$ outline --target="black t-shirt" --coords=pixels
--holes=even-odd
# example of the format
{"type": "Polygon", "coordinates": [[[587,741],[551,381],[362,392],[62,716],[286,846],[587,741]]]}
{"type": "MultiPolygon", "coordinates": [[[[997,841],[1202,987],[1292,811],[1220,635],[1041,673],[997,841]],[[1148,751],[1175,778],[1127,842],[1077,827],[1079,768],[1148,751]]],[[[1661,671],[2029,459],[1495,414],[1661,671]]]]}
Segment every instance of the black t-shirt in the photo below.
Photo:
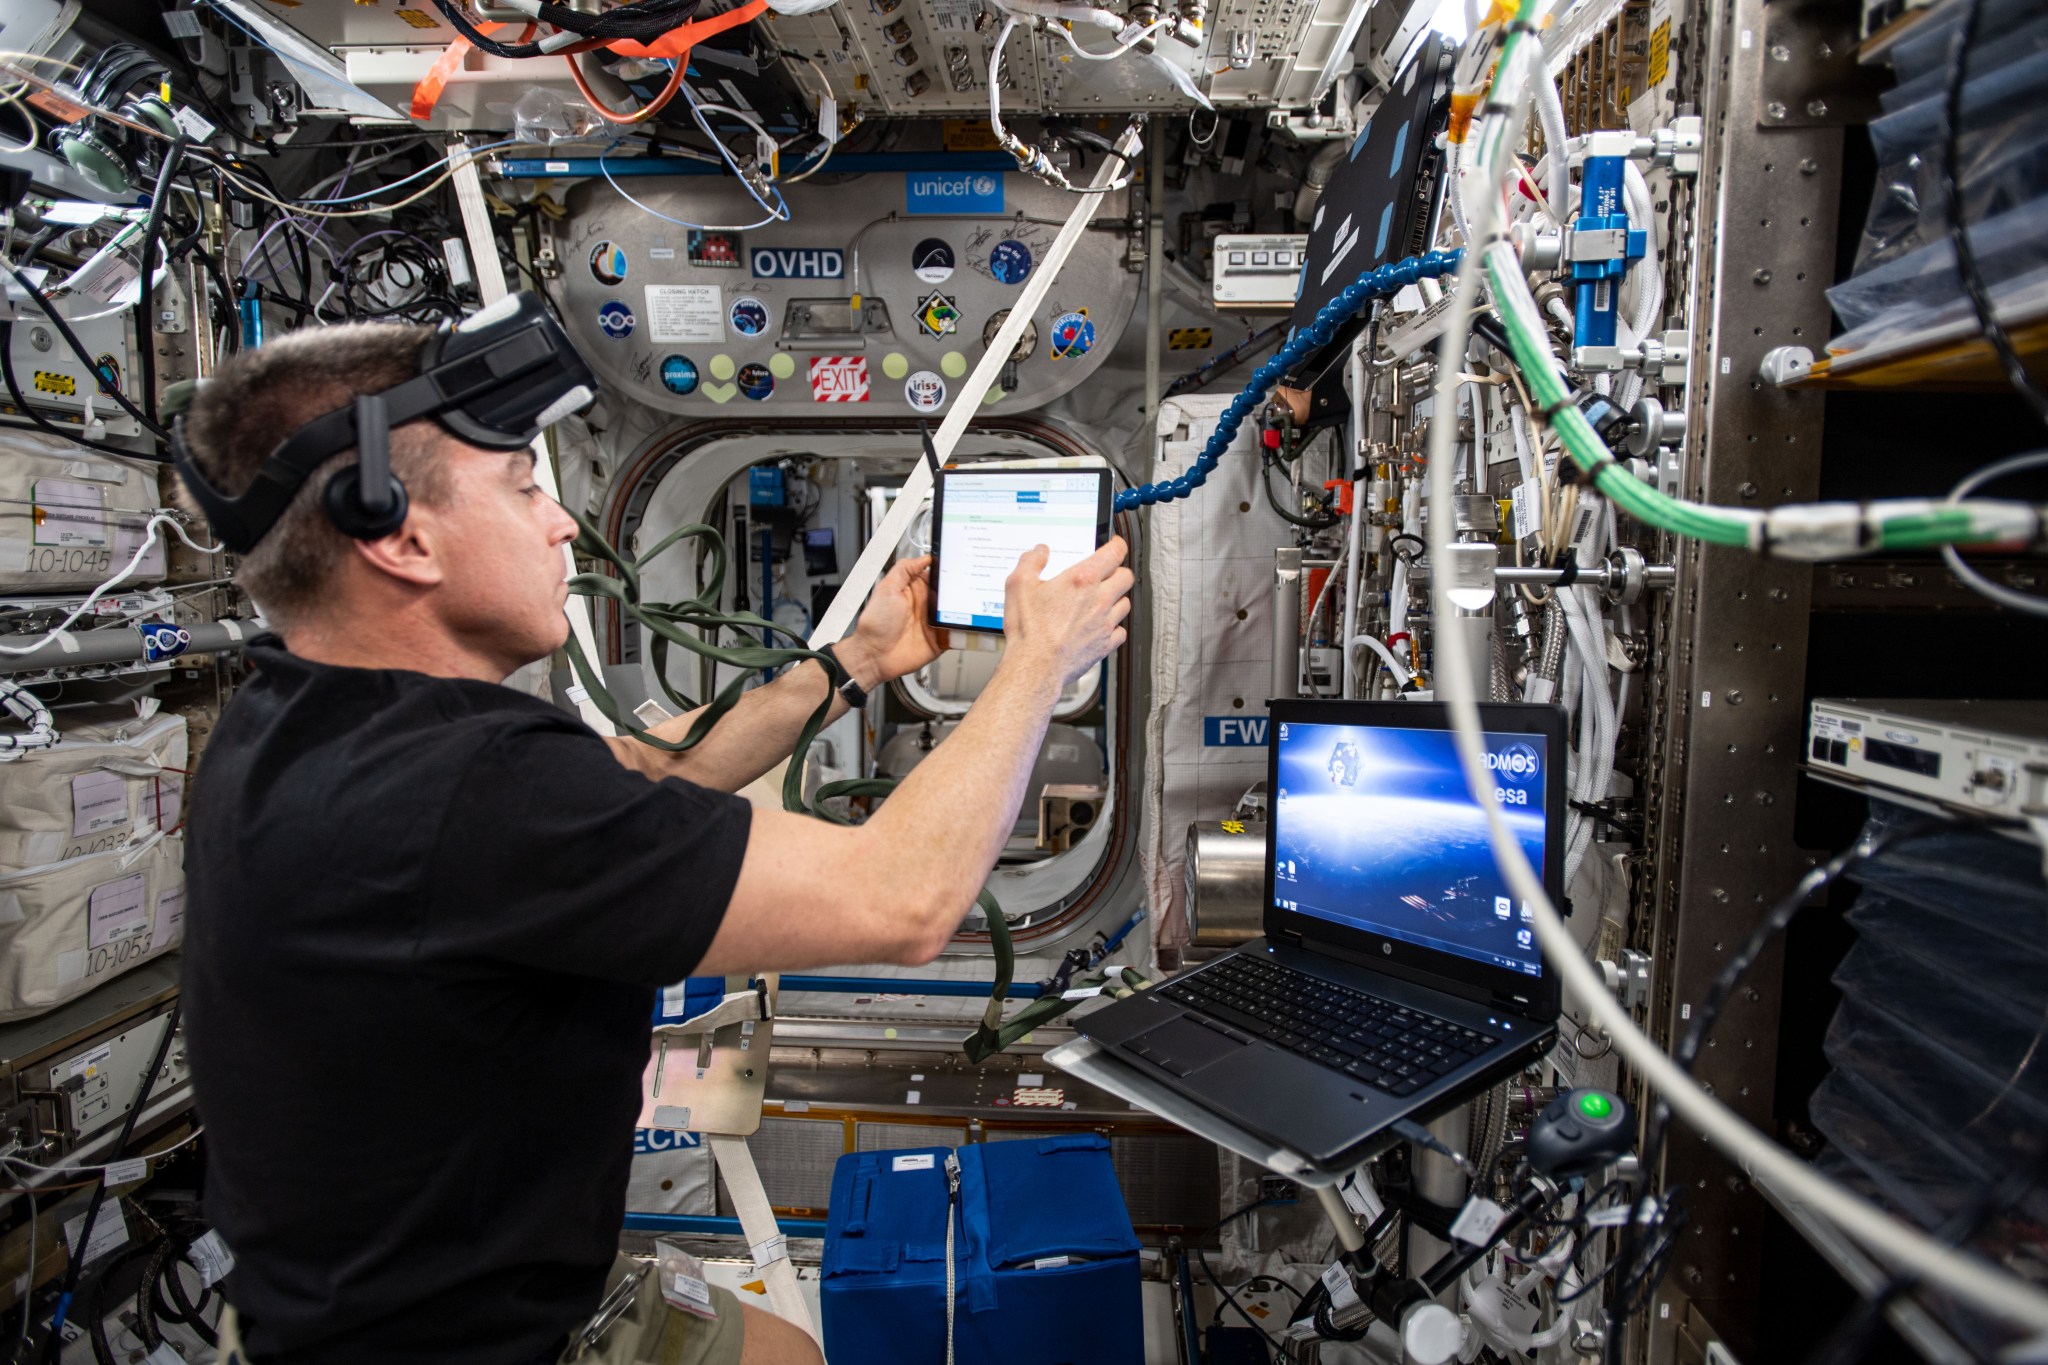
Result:
{"type": "Polygon", "coordinates": [[[749,806],[740,798],[631,772],[578,720],[526,694],[479,682],[312,664],[268,639],[251,643],[256,674],[230,703],[204,755],[191,806],[184,998],[197,1095],[211,1156],[204,1207],[237,1260],[228,1284],[250,1354],[262,1364],[513,1365],[538,1355],[596,1307],[618,1243],[656,987],[688,976],[720,925],[746,848],[749,806]]]}

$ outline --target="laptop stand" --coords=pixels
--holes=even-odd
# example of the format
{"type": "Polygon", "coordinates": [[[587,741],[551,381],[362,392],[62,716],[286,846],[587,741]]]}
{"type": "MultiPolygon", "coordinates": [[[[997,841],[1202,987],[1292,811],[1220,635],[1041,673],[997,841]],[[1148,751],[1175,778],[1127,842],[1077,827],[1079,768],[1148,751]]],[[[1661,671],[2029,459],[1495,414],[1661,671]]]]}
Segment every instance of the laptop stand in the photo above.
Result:
{"type": "MultiPolygon", "coordinates": [[[[1259,1138],[1149,1077],[1090,1038],[1080,1037],[1044,1053],[1044,1061],[1213,1143],[1311,1189],[1336,1186],[1364,1157],[1340,1170],[1318,1171],[1306,1156],[1259,1138]]],[[[1397,1139],[1389,1132],[1386,1145],[1391,1147],[1397,1139]]]]}

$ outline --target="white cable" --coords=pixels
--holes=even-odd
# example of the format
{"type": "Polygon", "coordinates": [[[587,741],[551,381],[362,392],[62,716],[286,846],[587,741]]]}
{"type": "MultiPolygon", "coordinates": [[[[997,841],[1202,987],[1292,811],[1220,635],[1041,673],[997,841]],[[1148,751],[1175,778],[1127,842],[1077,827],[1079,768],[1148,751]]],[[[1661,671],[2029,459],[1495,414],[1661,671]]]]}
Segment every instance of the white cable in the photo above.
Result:
{"type": "MultiPolygon", "coordinates": [[[[1558,590],[1569,639],[1580,662],[1582,722],[1576,792],[1577,800],[1590,804],[1605,799],[1609,793],[1617,735],[1617,724],[1612,695],[1609,691],[1601,614],[1588,588],[1576,587],[1558,590]]],[[[1582,815],[1573,836],[1568,839],[1565,869],[1565,883],[1569,887],[1590,844],[1595,822],[1582,815]]]]}
{"type": "Polygon", "coordinates": [[[1078,56],[1085,60],[1096,61],[1110,61],[1126,55],[1145,40],[1171,24],[1171,20],[1162,19],[1152,24],[1110,50],[1102,52],[1095,52],[1081,46],[1069,28],[1061,24],[1051,24],[1052,31],[1064,39],[1068,47],[1078,56]]]}
{"type": "Polygon", "coordinates": [[[991,128],[999,144],[1006,144],[1009,136],[1006,132],[1001,121],[999,76],[1008,40],[1016,29],[1018,21],[1014,15],[1007,15],[1003,26],[990,50],[988,81],[991,128]]]}
{"type": "MultiPolygon", "coordinates": [[[[1334,565],[1326,576],[1324,582],[1309,611],[1303,618],[1304,639],[1312,638],[1313,622],[1340,575],[1344,573],[1349,560],[1348,548],[1345,555],[1334,565]]],[[[1308,669],[1304,666],[1297,675],[1298,681],[1310,681],[1308,669]]],[[[1332,630],[1332,636],[1342,639],[1342,630],[1332,630]]]]}
{"type": "Polygon", "coordinates": [[[1546,155],[1541,170],[1553,224],[1561,229],[1570,216],[1570,141],[1559,91],[1547,72],[1541,72],[1533,82],[1535,89],[1535,106],[1546,147],[1546,155]]]}
{"type": "Polygon", "coordinates": [[[7,679],[0,679],[0,710],[29,728],[25,734],[0,733],[0,759],[31,750],[48,748],[57,744],[60,738],[48,707],[33,693],[7,679]]]}
{"type": "MultiPolygon", "coordinates": [[[[1993,582],[1967,563],[1953,545],[1942,546],[1943,559],[1956,577],[1981,595],[2006,607],[2036,616],[2048,616],[2048,598],[2018,591],[1993,582]]],[[[1959,482],[1949,495],[1947,501],[1953,504],[1985,484],[2010,474],[2048,466],[2048,451],[2039,451],[2008,458],[1981,469],[1959,482]]]]}
{"type": "MultiPolygon", "coordinates": [[[[88,1171],[103,1171],[113,1166],[129,1164],[125,1161],[99,1164],[70,1164],[58,1166],[42,1166],[21,1157],[9,1155],[0,1159],[10,1166],[18,1166],[42,1175],[62,1175],[88,1171]]],[[[203,1124],[171,1146],[152,1152],[141,1154],[145,1158],[153,1160],[179,1150],[198,1140],[205,1130],[203,1124]]]]}
{"type": "MultiPolygon", "coordinates": [[[[771,209],[769,217],[748,225],[710,225],[682,220],[662,213],[631,195],[610,172],[606,158],[612,147],[608,148],[598,156],[599,169],[613,190],[628,203],[650,216],[675,225],[705,231],[749,231],[787,220],[788,216],[786,208],[778,215],[771,209]]],[[[748,193],[753,195],[752,187],[748,185],[748,193]]]]}
{"type": "Polygon", "coordinates": [[[1387,645],[1375,636],[1361,633],[1351,636],[1351,647],[1354,652],[1361,646],[1368,647],[1378,654],[1381,659],[1398,680],[1406,681],[1411,676],[1408,667],[1396,657],[1387,645]]]}
{"type": "MultiPolygon", "coordinates": [[[[1545,960],[1558,971],[1563,987],[1583,1006],[1649,1088],[1662,1094],[1678,1116],[1724,1153],[1754,1183],[1767,1182],[1779,1196],[1836,1225],[1877,1258],[1980,1309],[2033,1332],[2048,1331],[2048,1294],[1983,1258],[1945,1245],[1828,1179],[1763,1136],[1686,1073],[1639,1028],[1585,957],[1500,813],[1486,765],[1482,728],[1470,680],[1467,644],[1459,631],[1444,631],[1436,642],[1446,658],[1437,672],[1440,692],[1450,709],[1455,741],[1474,799],[1486,815],[1496,860],[1515,895],[1529,903],[1545,960]]],[[[1450,322],[1440,344],[1436,404],[1448,412],[1481,276],[1479,252],[1468,250],[1459,268],[1450,322]]],[[[1439,508],[1450,505],[1454,423],[1433,423],[1427,472],[1432,500],[1439,508]]],[[[1507,127],[1520,128],[1532,42],[1516,44],[1514,70],[1505,62],[1496,77],[1495,100],[1505,89],[1517,93],[1507,127]]],[[[1475,226],[1489,242],[1498,208],[1498,192],[1490,184],[1478,198],[1475,226]]],[[[1449,517],[1431,517],[1432,554],[1448,556],[1449,517]]],[[[1539,26],[1550,0],[1532,0],[1520,18],[1539,26]]],[[[1447,618],[1454,610],[1446,600],[1436,607],[1447,618]]]]}
{"type": "MultiPolygon", "coordinates": [[[[1624,192],[1630,220],[1644,225],[1645,254],[1628,273],[1635,290],[1634,303],[1628,322],[1637,342],[1655,335],[1664,303],[1665,281],[1657,246],[1654,201],[1642,170],[1633,159],[1624,160],[1624,192]]],[[[1632,369],[1623,374],[1614,389],[1615,404],[1626,413],[1641,396],[1647,382],[1644,370],[1632,369]]]]}
{"type": "Polygon", "coordinates": [[[26,655],[44,647],[64,633],[93,607],[102,596],[135,573],[156,541],[159,527],[168,525],[187,546],[202,554],[219,554],[224,547],[202,545],[192,540],[175,517],[166,512],[159,512],[150,517],[142,542],[128,563],[116,574],[101,584],[59,624],[33,643],[19,646],[0,644],[0,653],[26,655]]]}

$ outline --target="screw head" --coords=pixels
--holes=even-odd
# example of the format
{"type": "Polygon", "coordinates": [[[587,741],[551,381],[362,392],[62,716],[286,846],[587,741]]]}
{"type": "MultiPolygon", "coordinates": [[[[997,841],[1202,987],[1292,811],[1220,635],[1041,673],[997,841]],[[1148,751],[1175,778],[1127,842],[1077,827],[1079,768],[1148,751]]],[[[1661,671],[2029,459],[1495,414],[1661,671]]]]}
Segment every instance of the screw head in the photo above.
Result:
{"type": "Polygon", "coordinates": [[[1753,275],[1753,282],[1759,286],[1766,286],[1772,281],[1772,272],[1767,269],[1757,269],[1753,275]]]}
{"type": "Polygon", "coordinates": [[[1783,121],[1788,115],[1788,108],[1782,101],[1770,101],[1766,107],[1766,116],[1773,121],[1783,121]]]}
{"type": "Polygon", "coordinates": [[[1739,689],[1728,689],[1724,694],[1724,700],[1729,705],[1740,705],[1743,699],[1743,692],[1739,689]]]}
{"type": "Polygon", "coordinates": [[[1811,176],[1817,174],[1820,168],[1818,161],[1810,157],[1801,161],[1798,168],[1800,173],[1805,176],[1811,176]]]}
{"type": "Polygon", "coordinates": [[[1742,497],[1746,499],[1754,499],[1759,493],[1758,485],[1753,482],[1744,482],[1739,490],[1742,497]]]}
{"type": "Polygon", "coordinates": [[[1769,50],[1769,54],[1772,60],[1781,63],[1790,61],[1792,55],[1789,47],[1782,44],[1773,44],[1769,50]]]}
{"type": "Polygon", "coordinates": [[[1806,106],[1806,111],[1809,116],[1815,118],[1821,118],[1826,116],[1828,107],[1824,99],[1815,98],[1809,101],[1806,106]]]}

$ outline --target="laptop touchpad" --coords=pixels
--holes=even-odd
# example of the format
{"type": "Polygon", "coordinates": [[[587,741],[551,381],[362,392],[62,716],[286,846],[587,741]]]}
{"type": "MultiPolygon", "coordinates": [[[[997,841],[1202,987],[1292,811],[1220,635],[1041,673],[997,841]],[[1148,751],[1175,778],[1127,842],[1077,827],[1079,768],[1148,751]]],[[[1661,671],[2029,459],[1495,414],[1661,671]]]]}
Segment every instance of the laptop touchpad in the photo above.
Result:
{"type": "Polygon", "coordinates": [[[1177,1076],[1185,1076],[1237,1052],[1245,1045],[1182,1016],[1138,1036],[1126,1045],[1133,1053],[1177,1076]]]}

